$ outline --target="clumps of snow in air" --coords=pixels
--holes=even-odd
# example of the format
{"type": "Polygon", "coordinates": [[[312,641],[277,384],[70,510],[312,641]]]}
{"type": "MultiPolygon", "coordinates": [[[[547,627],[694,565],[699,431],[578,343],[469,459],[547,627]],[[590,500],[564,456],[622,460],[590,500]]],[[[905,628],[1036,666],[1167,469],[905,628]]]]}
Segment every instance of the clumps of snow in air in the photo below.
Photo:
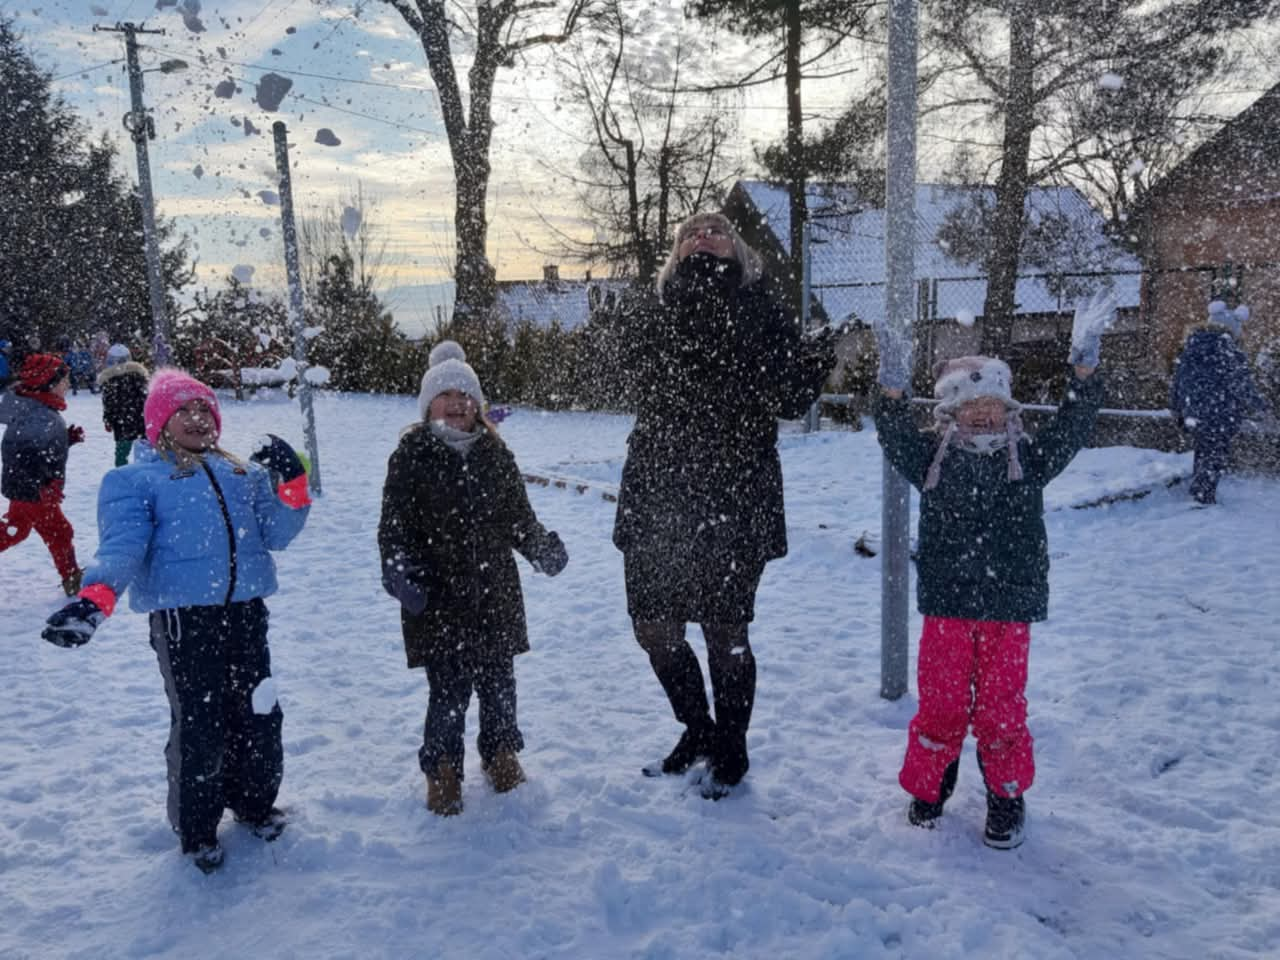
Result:
{"type": "Polygon", "coordinates": [[[242,284],[249,284],[252,280],[255,269],[252,265],[238,264],[231,271],[233,277],[242,284]]]}
{"type": "Polygon", "coordinates": [[[292,80],[273,73],[268,73],[263,75],[257,83],[254,100],[263,109],[269,112],[273,112],[278,109],[283,99],[292,87],[292,80]]]}
{"type": "Polygon", "coordinates": [[[331,371],[326,367],[317,365],[308,367],[304,372],[303,379],[309,384],[315,386],[323,386],[328,384],[331,378],[331,371]]]}
{"type": "Polygon", "coordinates": [[[341,217],[341,226],[344,233],[348,238],[354,238],[359,228],[362,221],[362,215],[360,210],[352,206],[348,205],[344,207],[341,217]]]}
{"type": "Polygon", "coordinates": [[[257,715],[265,715],[270,713],[279,701],[274,677],[266,676],[255,688],[252,694],[252,704],[253,712],[257,715]]]}
{"type": "Polygon", "coordinates": [[[969,328],[974,325],[976,318],[974,312],[969,309],[962,308],[957,311],[955,317],[956,323],[963,327],[969,328]]]}
{"type": "Polygon", "coordinates": [[[1117,91],[1123,88],[1124,84],[1124,78],[1116,73],[1110,72],[1105,72],[1098,78],[1098,87],[1104,90],[1117,91]]]}
{"type": "Polygon", "coordinates": [[[341,141],[330,128],[320,128],[316,133],[315,138],[315,142],[325,146],[339,146],[341,141]]]}
{"type": "Polygon", "coordinates": [[[279,195],[274,191],[264,189],[257,192],[257,195],[264,204],[271,206],[280,204],[279,195]]]}

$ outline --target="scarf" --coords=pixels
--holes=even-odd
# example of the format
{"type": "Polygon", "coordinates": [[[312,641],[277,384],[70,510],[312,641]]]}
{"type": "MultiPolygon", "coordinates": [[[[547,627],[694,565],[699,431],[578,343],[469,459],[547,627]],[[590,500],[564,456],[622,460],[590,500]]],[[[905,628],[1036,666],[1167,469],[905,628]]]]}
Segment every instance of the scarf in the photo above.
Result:
{"type": "Polygon", "coordinates": [[[482,434],[477,428],[470,432],[462,431],[449,426],[443,421],[429,421],[429,427],[433,435],[435,436],[465,459],[469,453],[472,447],[482,434]]]}
{"type": "Polygon", "coordinates": [[[20,384],[13,387],[13,392],[18,395],[33,399],[56,411],[64,411],[67,406],[65,399],[48,390],[37,390],[33,391],[21,384],[20,384]]]}
{"type": "Polygon", "coordinates": [[[953,444],[962,450],[983,455],[991,454],[1001,449],[1007,449],[1008,464],[1007,477],[1010,482],[1023,480],[1023,473],[1017,451],[1019,440],[1025,435],[1020,417],[1016,411],[1012,411],[1007,415],[1005,432],[1001,434],[973,432],[959,426],[949,414],[939,414],[939,424],[946,424],[943,436],[927,472],[922,490],[933,490],[939,484],[941,464],[948,450],[953,444]]]}

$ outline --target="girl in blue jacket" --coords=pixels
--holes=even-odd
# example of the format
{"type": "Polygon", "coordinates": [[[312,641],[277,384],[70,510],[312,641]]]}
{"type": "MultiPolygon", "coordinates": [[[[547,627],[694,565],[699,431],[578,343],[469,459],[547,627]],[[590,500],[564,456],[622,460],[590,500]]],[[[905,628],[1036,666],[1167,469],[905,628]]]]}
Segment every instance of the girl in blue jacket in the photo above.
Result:
{"type": "Polygon", "coordinates": [[[60,647],[81,646],[113,611],[118,595],[128,588],[132,610],[150,613],[150,642],[157,655],[171,710],[170,738],[165,751],[168,768],[168,815],[185,853],[206,874],[221,865],[223,855],[216,829],[226,808],[265,839],[274,839],[284,827],[283,815],[274,805],[283,773],[282,716],[271,677],[265,599],[278,588],[270,550],[284,549],[303,528],[309,509],[305,472],[297,455],[285,442],[273,436],[246,464],[217,445],[222,423],[216,396],[207,386],[176,370],[160,370],[152,379],[144,413],[150,449],[131,464],[106,473],[99,494],[100,544],[78,598],[48,619],[43,637],[60,647]]]}

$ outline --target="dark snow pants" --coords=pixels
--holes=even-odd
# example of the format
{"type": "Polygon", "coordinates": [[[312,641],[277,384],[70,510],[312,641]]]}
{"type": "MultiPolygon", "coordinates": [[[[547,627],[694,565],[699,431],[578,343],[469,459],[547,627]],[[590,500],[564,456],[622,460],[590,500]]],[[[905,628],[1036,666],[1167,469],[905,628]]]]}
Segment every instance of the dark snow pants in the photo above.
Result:
{"type": "Polygon", "coordinates": [[[1222,475],[1227,472],[1230,459],[1231,446],[1235,431],[1228,428],[1215,428],[1201,423],[1193,431],[1194,452],[1193,475],[1190,486],[1190,491],[1195,500],[1203,504],[1215,503],[1217,486],[1222,475]]]}
{"type": "Polygon", "coordinates": [[[433,776],[442,760],[450,762],[459,779],[463,779],[465,720],[473,689],[479,701],[479,733],[476,745],[483,764],[489,765],[500,752],[523,750],[524,741],[517,724],[517,700],[513,658],[468,663],[459,657],[433,659],[426,666],[429,694],[422,746],[419,751],[420,768],[427,776],[433,776]]]}
{"type": "Polygon", "coordinates": [[[155,611],[150,614],[151,644],[157,655],[171,710],[170,737],[165,749],[168,774],[168,816],[186,852],[213,842],[224,810],[230,808],[239,819],[253,821],[265,818],[275,801],[283,775],[282,716],[271,677],[267,639],[268,611],[262,599],[257,599],[220,606],[199,606],[155,611]]]}

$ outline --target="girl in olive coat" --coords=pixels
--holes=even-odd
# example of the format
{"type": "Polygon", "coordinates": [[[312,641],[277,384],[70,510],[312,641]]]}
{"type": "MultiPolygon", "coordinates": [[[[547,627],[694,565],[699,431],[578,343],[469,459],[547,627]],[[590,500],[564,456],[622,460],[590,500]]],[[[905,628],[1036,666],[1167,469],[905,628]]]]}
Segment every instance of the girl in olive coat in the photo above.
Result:
{"type": "Polygon", "coordinates": [[[388,463],[379,532],[384,587],[400,604],[408,667],[426,669],[429,697],[419,762],[428,782],[427,806],[442,817],[462,812],[465,717],[473,689],[478,696],[480,729],[477,744],[485,774],[496,791],[507,792],[526,779],[517,757],[524,740],[517,724],[514,656],[529,650],[520,580],[512,552],[517,549],[536,569],[555,577],[567,563],[567,553],[557,534],[546,531],[533,514],[515,458],[483,415],[484,397],[474,370],[457,355],[442,359],[433,351],[435,362],[424,375],[419,400],[422,420],[406,430],[388,463]]]}
{"type": "Polygon", "coordinates": [[[988,811],[984,842],[1002,850],[1022,843],[1025,821],[1024,794],[1034,779],[1033,741],[1026,724],[1026,686],[1031,622],[1047,618],[1049,557],[1043,514],[1043,488],[1064,469],[1091,434],[1103,393],[1094,373],[1101,330],[1110,315],[1109,301],[1097,305],[1082,347],[1073,346],[1074,372],[1055,418],[1032,438],[1022,432],[1018,403],[1012,399],[1010,368],[1000,359],[976,356],[944,362],[935,369],[935,431],[919,432],[898,379],[881,373],[882,395],[875,408],[876,426],[885,457],[921,493],[917,568],[918,608],[925,617],[918,658],[919,710],[911,722],[899,782],[912,797],[907,817],[913,825],[933,827],[954,787],[963,740],[972,725],[987,791],[988,811]]]}

